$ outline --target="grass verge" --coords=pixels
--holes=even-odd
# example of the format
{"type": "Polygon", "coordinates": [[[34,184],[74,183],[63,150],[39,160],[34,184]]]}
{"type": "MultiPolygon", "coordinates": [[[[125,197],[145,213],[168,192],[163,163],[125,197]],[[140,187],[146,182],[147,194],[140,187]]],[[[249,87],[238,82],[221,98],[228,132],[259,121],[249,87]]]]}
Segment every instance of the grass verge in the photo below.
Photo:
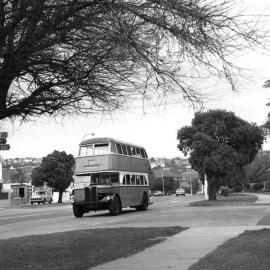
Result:
{"type": "Polygon", "coordinates": [[[188,205],[193,206],[217,206],[236,205],[246,205],[253,204],[257,199],[256,195],[246,194],[233,193],[228,196],[229,197],[219,196],[218,194],[216,201],[200,201],[192,202],[188,205]]]}
{"type": "Polygon", "coordinates": [[[69,270],[73,269],[80,270],[89,269],[90,267],[116,259],[129,256],[157,243],[164,241],[166,237],[171,236],[184,230],[186,228],[176,227],[163,227],[161,228],[124,228],[94,229],[74,231],[41,235],[28,236],[4,240],[0,240],[0,268],[7,270],[24,270],[28,269],[41,270],[45,269],[56,270],[69,270]]]}
{"type": "Polygon", "coordinates": [[[247,231],[235,238],[229,240],[219,247],[214,251],[189,268],[189,270],[256,270],[269,270],[270,260],[269,252],[270,248],[270,229],[264,229],[263,230],[253,231],[247,231]]]}

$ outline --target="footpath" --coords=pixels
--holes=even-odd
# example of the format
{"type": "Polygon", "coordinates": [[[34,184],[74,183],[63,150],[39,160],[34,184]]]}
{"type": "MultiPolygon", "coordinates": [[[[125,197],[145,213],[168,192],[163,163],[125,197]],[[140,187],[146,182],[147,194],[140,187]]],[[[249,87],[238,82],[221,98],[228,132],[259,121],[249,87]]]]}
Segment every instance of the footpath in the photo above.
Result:
{"type": "MultiPolygon", "coordinates": [[[[188,270],[189,267],[214,250],[221,244],[230,239],[237,236],[247,230],[258,230],[264,228],[270,228],[270,222],[269,225],[248,226],[200,227],[192,227],[167,239],[163,242],[155,245],[129,257],[119,259],[91,268],[91,270],[113,270],[117,269],[126,270],[162,270],[166,269],[175,270],[188,270]]],[[[258,194],[257,204],[270,204],[270,195],[265,195],[258,194]]]]}

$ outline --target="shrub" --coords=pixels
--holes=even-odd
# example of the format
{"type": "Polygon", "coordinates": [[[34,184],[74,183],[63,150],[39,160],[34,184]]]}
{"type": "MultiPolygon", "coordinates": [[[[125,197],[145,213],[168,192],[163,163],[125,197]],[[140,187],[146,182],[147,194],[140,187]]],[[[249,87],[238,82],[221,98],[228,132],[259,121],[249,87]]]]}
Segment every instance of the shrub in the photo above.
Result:
{"type": "Polygon", "coordinates": [[[236,185],[232,188],[232,192],[237,192],[235,193],[239,192],[242,192],[243,187],[240,185],[236,185]]]}
{"type": "Polygon", "coordinates": [[[191,192],[191,187],[189,186],[184,186],[183,189],[184,189],[186,194],[190,194],[191,192]]]}
{"type": "Polygon", "coordinates": [[[230,192],[230,189],[227,187],[221,187],[219,192],[221,196],[225,196],[225,197],[229,196],[230,192]]]}
{"type": "Polygon", "coordinates": [[[261,183],[256,183],[252,185],[252,190],[254,191],[258,191],[263,189],[264,185],[261,183]]]}

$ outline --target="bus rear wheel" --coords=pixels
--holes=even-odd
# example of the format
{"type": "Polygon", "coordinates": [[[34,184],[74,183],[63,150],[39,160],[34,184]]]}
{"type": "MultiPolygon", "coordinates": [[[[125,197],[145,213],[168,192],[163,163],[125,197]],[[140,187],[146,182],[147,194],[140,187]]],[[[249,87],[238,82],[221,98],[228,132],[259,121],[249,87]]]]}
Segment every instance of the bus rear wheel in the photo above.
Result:
{"type": "Polygon", "coordinates": [[[119,200],[118,196],[114,196],[112,201],[109,205],[109,211],[111,215],[116,216],[114,215],[119,215],[121,212],[122,211],[120,199],[119,200]]]}
{"type": "Polygon", "coordinates": [[[143,211],[147,210],[149,204],[148,202],[148,198],[146,194],[143,195],[142,204],[135,208],[139,211],[143,211]]]}
{"type": "Polygon", "coordinates": [[[84,213],[82,207],[77,205],[73,205],[73,212],[74,216],[78,218],[82,217],[84,213]]]}

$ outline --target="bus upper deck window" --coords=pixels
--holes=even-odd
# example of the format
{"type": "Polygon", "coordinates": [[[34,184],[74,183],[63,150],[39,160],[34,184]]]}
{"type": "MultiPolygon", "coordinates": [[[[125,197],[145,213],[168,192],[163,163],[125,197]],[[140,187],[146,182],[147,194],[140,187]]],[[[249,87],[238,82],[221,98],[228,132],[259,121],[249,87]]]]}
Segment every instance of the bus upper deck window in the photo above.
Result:
{"type": "Polygon", "coordinates": [[[148,158],[148,156],[144,148],[143,150],[145,158],[148,158]]]}
{"type": "Polygon", "coordinates": [[[82,146],[80,147],[79,156],[93,156],[93,145],[84,145],[86,146],[82,146]]]}
{"type": "Polygon", "coordinates": [[[134,146],[132,148],[132,156],[136,156],[136,150],[134,146]]]}
{"type": "Polygon", "coordinates": [[[107,154],[108,152],[108,144],[96,144],[94,150],[94,154],[96,155],[100,155],[107,154]]]}
{"type": "Polygon", "coordinates": [[[129,156],[132,156],[132,153],[131,146],[128,145],[127,148],[127,152],[129,156]]]}
{"type": "Polygon", "coordinates": [[[122,151],[124,155],[127,155],[127,150],[126,145],[122,144],[121,147],[122,145],[122,151]]]}
{"type": "Polygon", "coordinates": [[[136,147],[136,157],[141,157],[140,149],[136,147]]]}
{"type": "Polygon", "coordinates": [[[123,154],[122,151],[121,145],[118,143],[116,143],[116,146],[118,154],[123,154]]]}
{"type": "Polygon", "coordinates": [[[140,148],[140,153],[142,158],[146,158],[145,155],[144,149],[140,148]]]}

